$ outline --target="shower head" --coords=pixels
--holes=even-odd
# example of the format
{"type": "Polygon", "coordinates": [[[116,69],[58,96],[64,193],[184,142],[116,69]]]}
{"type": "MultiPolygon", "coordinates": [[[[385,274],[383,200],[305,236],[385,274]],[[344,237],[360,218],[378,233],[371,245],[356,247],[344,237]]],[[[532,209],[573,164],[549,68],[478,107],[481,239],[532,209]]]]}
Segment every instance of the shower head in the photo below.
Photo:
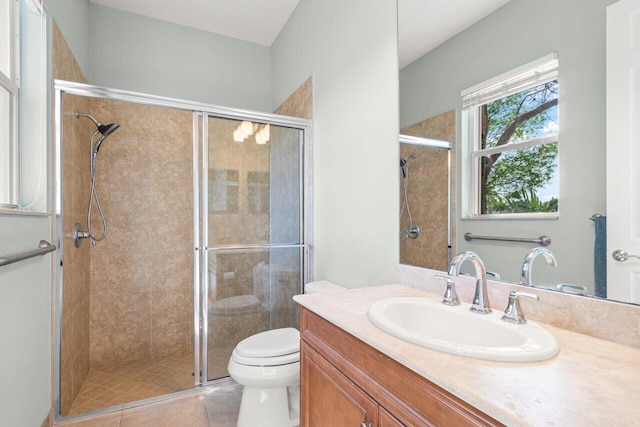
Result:
{"type": "Polygon", "coordinates": [[[99,122],[92,116],[89,114],[80,113],[79,111],[76,111],[76,118],[84,117],[89,118],[95,125],[98,131],[105,137],[109,135],[115,131],[119,126],[118,124],[114,123],[106,125],[103,125],[99,122]]]}
{"type": "Polygon", "coordinates": [[[111,123],[113,124],[103,125],[99,125],[98,127],[98,131],[103,135],[103,139],[105,138],[119,128],[119,124],[115,123],[111,123]]]}
{"type": "MultiPolygon", "coordinates": [[[[93,116],[76,111],[76,118],[84,117],[89,118],[95,125],[97,129],[94,135],[98,132],[102,134],[101,138],[97,142],[92,152],[96,155],[106,137],[108,136],[119,128],[119,124],[115,123],[104,125],[97,121],[93,116]]],[[[93,135],[91,139],[93,140],[93,135]]]]}

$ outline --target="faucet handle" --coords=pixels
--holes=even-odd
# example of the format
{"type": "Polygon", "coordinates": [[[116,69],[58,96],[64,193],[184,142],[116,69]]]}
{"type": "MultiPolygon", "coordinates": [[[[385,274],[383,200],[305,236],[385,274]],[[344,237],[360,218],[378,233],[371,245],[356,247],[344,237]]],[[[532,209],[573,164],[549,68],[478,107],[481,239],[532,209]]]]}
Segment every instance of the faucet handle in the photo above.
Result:
{"type": "Polygon", "coordinates": [[[455,288],[454,280],[450,277],[446,276],[437,275],[433,277],[436,279],[443,280],[446,282],[446,289],[443,298],[442,303],[446,305],[453,306],[461,305],[460,304],[455,288]]]}
{"type": "Polygon", "coordinates": [[[537,294],[525,292],[517,291],[510,291],[508,303],[501,320],[511,323],[519,324],[523,324],[527,323],[521,308],[519,301],[519,297],[525,297],[534,299],[539,300],[539,296],[537,294]]]}

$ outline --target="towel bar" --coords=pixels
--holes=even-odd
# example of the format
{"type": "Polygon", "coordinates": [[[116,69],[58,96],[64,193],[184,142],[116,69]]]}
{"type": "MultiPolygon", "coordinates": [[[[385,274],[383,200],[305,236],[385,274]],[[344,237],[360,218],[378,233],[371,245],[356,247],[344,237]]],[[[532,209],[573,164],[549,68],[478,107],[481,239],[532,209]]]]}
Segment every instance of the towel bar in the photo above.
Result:
{"type": "Polygon", "coordinates": [[[45,240],[41,240],[37,249],[17,254],[7,256],[3,257],[0,257],[0,267],[31,258],[36,256],[40,256],[53,251],[56,250],[56,246],[50,243],[45,240]]]}
{"type": "Polygon", "coordinates": [[[538,238],[514,238],[506,237],[484,236],[477,236],[467,231],[464,236],[465,240],[469,241],[474,240],[487,240],[504,241],[513,242],[530,243],[534,243],[538,244],[542,246],[549,246],[551,243],[551,237],[543,235],[538,238]]]}

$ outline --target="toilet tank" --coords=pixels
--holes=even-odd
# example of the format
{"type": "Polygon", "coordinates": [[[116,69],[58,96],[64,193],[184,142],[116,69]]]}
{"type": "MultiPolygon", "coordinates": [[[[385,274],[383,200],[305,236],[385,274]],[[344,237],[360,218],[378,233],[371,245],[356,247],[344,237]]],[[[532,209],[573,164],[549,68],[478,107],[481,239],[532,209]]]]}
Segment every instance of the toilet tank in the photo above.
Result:
{"type": "Polygon", "coordinates": [[[304,288],[305,293],[308,294],[322,292],[326,292],[345,291],[349,289],[330,281],[324,280],[320,281],[316,281],[307,283],[304,288]]]}

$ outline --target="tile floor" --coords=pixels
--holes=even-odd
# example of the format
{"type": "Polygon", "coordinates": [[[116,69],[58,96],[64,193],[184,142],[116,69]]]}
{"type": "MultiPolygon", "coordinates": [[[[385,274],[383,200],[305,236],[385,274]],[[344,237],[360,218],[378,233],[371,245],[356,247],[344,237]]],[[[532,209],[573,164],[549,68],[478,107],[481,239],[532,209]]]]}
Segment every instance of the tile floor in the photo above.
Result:
{"type": "Polygon", "coordinates": [[[73,421],[56,424],[61,427],[198,427],[235,427],[243,388],[230,380],[220,385],[206,387],[200,392],[155,403],[118,411],[110,414],[95,416],[73,421]]]}
{"type": "Polygon", "coordinates": [[[90,370],[68,415],[73,415],[105,408],[194,388],[193,365],[193,355],[181,357],[170,357],[154,361],[138,361],[106,368],[90,370]]]}

